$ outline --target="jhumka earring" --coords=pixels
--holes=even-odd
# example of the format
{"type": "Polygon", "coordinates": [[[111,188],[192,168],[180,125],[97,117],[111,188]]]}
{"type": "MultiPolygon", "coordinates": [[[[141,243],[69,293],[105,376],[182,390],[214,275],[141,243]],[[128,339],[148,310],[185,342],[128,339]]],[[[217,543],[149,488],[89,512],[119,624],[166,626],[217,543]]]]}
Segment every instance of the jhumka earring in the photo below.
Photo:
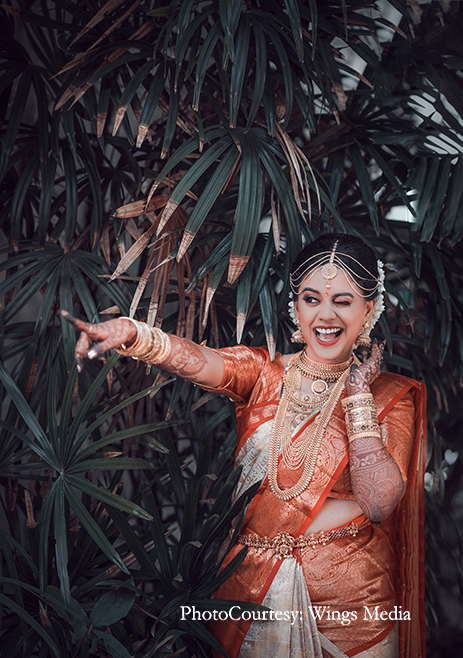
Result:
{"type": "Polygon", "coordinates": [[[299,321],[296,318],[296,323],[298,327],[298,329],[292,334],[291,338],[291,342],[294,343],[304,343],[304,345],[307,341],[305,340],[301,330],[299,321]]]}
{"type": "Polygon", "coordinates": [[[362,348],[369,348],[371,345],[371,339],[367,332],[370,326],[369,322],[365,322],[361,332],[355,341],[355,346],[362,348]]]}

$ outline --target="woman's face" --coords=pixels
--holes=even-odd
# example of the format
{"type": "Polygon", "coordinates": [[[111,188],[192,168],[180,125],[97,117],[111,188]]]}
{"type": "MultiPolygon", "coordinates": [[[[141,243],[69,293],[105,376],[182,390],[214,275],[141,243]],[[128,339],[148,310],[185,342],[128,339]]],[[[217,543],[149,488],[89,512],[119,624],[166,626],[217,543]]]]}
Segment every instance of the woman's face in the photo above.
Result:
{"type": "Polygon", "coordinates": [[[339,268],[336,277],[332,279],[330,288],[326,288],[326,280],[321,274],[320,267],[302,281],[295,307],[296,316],[299,320],[302,333],[307,343],[306,350],[307,356],[312,360],[323,363],[340,363],[347,360],[351,354],[354,342],[360,333],[365,322],[371,319],[375,304],[374,300],[366,302],[358,289],[353,289],[352,283],[348,282],[345,274],[339,268]]]}

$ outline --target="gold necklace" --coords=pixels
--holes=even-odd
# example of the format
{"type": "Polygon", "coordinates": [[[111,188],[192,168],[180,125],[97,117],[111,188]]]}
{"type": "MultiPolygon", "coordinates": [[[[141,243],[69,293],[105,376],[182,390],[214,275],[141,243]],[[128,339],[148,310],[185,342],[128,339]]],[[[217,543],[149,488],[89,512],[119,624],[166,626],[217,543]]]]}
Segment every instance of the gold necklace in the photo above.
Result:
{"type": "MultiPolygon", "coordinates": [[[[313,475],[319,451],[325,430],[329,422],[342,394],[349,371],[348,366],[343,372],[329,394],[328,398],[321,411],[317,421],[307,428],[296,447],[291,440],[291,424],[288,428],[288,416],[290,419],[291,388],[300,382],[300,370],[295,363],[298,355],[294,355],[290,360],[284,379],[285,383],[283,391],[274,420],[269,441],[268,471],[269,485],[271,490],[278,499],[287,501],[301,494],[309,485],[313,475]],[[298,462],[300,468],[304,462],[304,468],[300,479],[291,487],[287,489],[280,489],[277,479],[280,444],[283,449],[283,458],[292,471],[298,462]],[[291,448],[296,450],[294,456],[289,455],[291,448]]],[[[334,364],[339,366],[344,364],[334,364]]]]}
{"type": "Polygon", "coordinates": [[[324,394],[328,389],[328,382],[332,382],[337,381],[344,372],[349,369],[353,362],[353,355],[347,361],[337,364],[326,364],[315,362],[308,357],[304,350],[296,355],[295,364],[298,369],[303,375],[309,379],[315,380],[312,384],[311,389],[314,394],[324,394]]]}
{"type": "Polygon", "coordinates": [[[300,390],[302,377],[300,371],[295,367],[291,367],[283,374],[283,390],[288,400],[287,409],[283,421],[283,426],[281,435],[282,441],[282,458],[287,467],[291,470],[298,470],[304,463],[311,446],[311,436],[313,425],[305,430],[294,442],[292,438],[292,432],[302,423],[306,423],[322,409],[329,397],[329,393],[313,396],[308,395],[300,390]]]}

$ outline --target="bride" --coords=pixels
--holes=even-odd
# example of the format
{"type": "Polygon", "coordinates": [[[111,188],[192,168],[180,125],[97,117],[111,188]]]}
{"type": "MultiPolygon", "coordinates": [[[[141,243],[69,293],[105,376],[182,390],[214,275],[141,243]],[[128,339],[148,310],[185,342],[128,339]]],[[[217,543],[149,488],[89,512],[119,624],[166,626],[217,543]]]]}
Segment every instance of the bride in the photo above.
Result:
{"type": "Polygon", "coordinates": [[[369,346],[369,332],[383,310],[384,272],[371,249],[359,238],[336,233],[324,235],[303,248],[291,270],[292,308],[298,329],[291,339],[306,346],[296,354],[279,355],[271,362],[267,349],[242,346],[213,350],[126,317],[91,326],[62,312],[81,332],[75,352],[79,372],[85,357],[92,359],[111,348],[220,393],[236,401],[238,444],[235,465],[243,467],[236,496],[257,481],[263,481],[223,566],[245,546],[249,546],[245,560],[215,594],[215,598],[261,603],[272,609],[273,615],[241,614],[237,605],[230,617],[212,622],[210,626],[230,657],[309,657],[416,658],[424,655],[422,569],[422,494],[425,391],[417,381],[380,371],[384,344],[372,344],[370,357],[362,364],[354,354],[355,348],[369,346]]]}

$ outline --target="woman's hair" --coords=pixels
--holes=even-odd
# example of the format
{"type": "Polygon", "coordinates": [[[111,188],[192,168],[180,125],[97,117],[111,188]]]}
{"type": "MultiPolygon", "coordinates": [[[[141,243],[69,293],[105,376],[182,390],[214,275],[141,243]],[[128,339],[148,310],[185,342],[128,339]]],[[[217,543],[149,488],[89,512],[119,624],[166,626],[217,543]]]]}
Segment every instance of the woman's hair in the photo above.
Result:
{"type": "Polygon", "coordinates": [[[378,293],[378,286],[379,276],[376,257],[372,249],[362,240],[356,236],[339,233],[330,233],[321,236],[304,247],[293,263],[290,274],[291,288],[296,299],[300,284],[312,271],[326,264],[331,262],[345,273],[357,287],[366,301],[374,300],[378,293]]]}

